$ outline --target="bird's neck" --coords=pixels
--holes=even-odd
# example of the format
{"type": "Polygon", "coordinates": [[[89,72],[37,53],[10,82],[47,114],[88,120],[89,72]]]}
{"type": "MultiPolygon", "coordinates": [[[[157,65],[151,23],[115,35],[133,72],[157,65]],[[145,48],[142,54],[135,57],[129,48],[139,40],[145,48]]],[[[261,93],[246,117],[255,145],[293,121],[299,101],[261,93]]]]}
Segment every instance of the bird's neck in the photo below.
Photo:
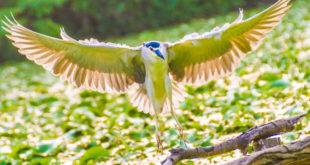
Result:
{"type": "Polygon", "coordinates": [[[146,72],[147,76],[156,75],[161,75],[159,74],[166,75],[168,72],[168,65],[166,61],[158,57],[151,57],[149,58],[148,58],[144,60],[146,72]]]}

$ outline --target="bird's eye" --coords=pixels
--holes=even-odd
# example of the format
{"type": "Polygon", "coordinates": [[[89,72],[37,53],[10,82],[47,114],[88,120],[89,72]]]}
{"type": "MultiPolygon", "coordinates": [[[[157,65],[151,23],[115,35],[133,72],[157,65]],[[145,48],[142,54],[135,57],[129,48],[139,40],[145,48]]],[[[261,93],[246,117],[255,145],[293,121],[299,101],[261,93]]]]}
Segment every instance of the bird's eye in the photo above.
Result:
{"type": "Polygon", "coordinates": [[[150,49],[151,51],[155,51],[154,50],[151,46],[150,49]]]}

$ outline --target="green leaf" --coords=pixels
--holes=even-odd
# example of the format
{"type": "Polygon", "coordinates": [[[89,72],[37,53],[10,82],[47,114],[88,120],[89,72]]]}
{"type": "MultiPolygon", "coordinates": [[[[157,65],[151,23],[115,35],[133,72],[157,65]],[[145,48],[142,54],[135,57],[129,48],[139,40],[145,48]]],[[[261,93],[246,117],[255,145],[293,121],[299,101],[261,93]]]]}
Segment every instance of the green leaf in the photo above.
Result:
{"type": "Polygon", "coordinates": [[[87,150],[84,155],[80,158],[80,163],[83,164],[87,164],[88,161],[92,160],[96,162],[102,161],[108,158],[109,156],[109,151],[105,149],[100,146],[96,146],[94,147],[93,147],[87,150]]]}
{"type": "Polygon", "coordinates": [[[272,83],[270,87],[271,88],[276,88],[277,87],[282,88],[286,88],[290,86],[290,82],[286,80],[280,79],[282,80],[277,80],[272,83]]]}
{"type": "Polygon", "coordinates": [[[32,165],[44,165],[49,164],[50,160],[47,158],[36,157],[32,159],[30,163],[32,165]]]}
{"type": "Polygon", "coordinates": [[[277,73],[269,72],[265,72],[265,73],[261,75],[258,79],[259,80],[274,81],[275,81],[281,78],[281,76],[277,73]]]}
{"type": "Polygon", "coordinates": [[[53,144],[43,144],[39,145],[36,149],[37,153],[44,153],[52,149],[53,148],[53,144]]]}
{"type": "Polygon", "coordinates": [[[18,145],[14,147],[10,155],[12,155],[10,156],[16,159],[18,159],[20,154],[25,152],[31,149],[32,148],[28,145],[24,144],[22,145],[18,145]]]}

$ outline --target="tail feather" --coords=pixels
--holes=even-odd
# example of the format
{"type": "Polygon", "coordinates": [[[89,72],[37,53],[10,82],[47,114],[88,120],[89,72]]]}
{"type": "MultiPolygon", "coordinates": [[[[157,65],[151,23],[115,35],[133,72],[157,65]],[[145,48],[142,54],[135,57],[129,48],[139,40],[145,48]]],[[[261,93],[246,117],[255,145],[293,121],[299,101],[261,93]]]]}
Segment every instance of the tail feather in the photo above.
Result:
{"type": "MultiPolygon", "coordinates": [[[[187,94],[184,89],[173,83],[172,84],[172,101],[173,107],[178,107],[180,106],[180,102],[184,101],[184,100],[187,95],[187,94]]],[[[170,111],[170,104],[168,98],[167,98],[165,102],[165,104],[163,108],[163,113],[169,113],[170,111]]]]}
{"type": "MultiPolygon", "coordinates": [[[[137,91],[130,97],[133,98],[129,101],[135,106],[137,106],[138,111],[141,112],[148,113],[152,115],[155,113],[151,102],[144,87],[141,85],[137,91]]],[[[180,87],[175,84],[172,84],[172,100],[173,104],[172,106],[176,107],[180,105],[180,102],[182,102],[186,96],[187,94],[184,90],[184,89],[180,87]]],[[[170,104],[167,97],[162,110],[163,113],[169,113],[170,111],[170,104]]]]}
{"type": "Polygon", "coordinates": [[[133,105],[137,107],[139,112],[150,113],[152,115],[154,114],[154,110],[153,110],[151,102],[147,95],[146,90],[142,87],[144,86],[140,86],[138,90],[131,96],[132,99],[130,101],[133,105]]]}

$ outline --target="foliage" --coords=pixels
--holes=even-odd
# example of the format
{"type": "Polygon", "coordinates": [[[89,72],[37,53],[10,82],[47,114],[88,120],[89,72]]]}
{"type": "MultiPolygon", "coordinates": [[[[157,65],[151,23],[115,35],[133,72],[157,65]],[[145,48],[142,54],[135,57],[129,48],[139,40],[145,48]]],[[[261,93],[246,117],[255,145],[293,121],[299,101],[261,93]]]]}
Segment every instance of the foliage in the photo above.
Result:
{"type": "MultiPolygon", "coordinates": [[[[80,164],[85,163],[92,164],[100,162],[106,164],[154,164],[164,159],[168,148],[180,146],[177,131],[174,126],[174,119],[168,114],[161,114],[163,138],[165,150],[164,155],[156,153],[155,126],[154,118],[150,115],[139,112],[129,103],[127,95],[104,94],[78,89],[60,80],[33,63],[29,62],[20,62],[18,63],[8,63],[0,67],[0,164],[80,164]]],[[[186,87],[189,96],[176,111],[179,120],[184,127],[186,136],[190,146],[208,146],[228,139],[251,127],[263,124],[273,120],[298,114],[309,111],[310,95],[310,30],[310,7],[307,0],[295,1],[284,20],[273,32],[269,34],[261,47],[256,51],[246,56],[236,71],[225,78],[211,81],[200,87],[186,87]]],[[[214,19],[198,19],[187,24],[183,24],[156,31],[145,31],[139,34],[111,40],[135,45],[147,40],[158,40],[175,41],[187,33],[208,31],[213,27],[233,20],[238,15],[234,14],[219,16],[214,19]]],[[[301,138],[310,132],[309,116],[298,123],[295,131],[281,136],[285,143],[301,138]]],[[[195,159],[183,162],[186,164],[213,163],[220,163],[241,156],[240,151],[234,151],[227,154],[206,159],[195,159]]],[[[258,9],[250,12],[252,15],[263,9],[258,9]]]]}
{"type": "MultiPolygon", "coordinates": [[[[111,1],[107,0],[100,1],[92,0],[87,1],[83,0],[1,0],[0,5],[0,20],[5,16],[9,16],[11,11],[15,15],[22,24],[26,25],[39,32],[57,37],[59,36],[59,27],[64,26],[72,34],[77,38],[93,36],[100,39],[103,37],[118,36],[134,32],[138,32],[147,29],[152,29],[164,26],[176,24],[176,23],[188,21],[194,18],[208,16],[227,12],[238,7],[249,6],[256,6],[262,4],[262,2],[251,3],[245,0],[236,0],[232,1],[222,0],[210,0],[206,1],[202,0],[168,0],[164,1],[152,0],[136,0],[132,1],[116,0],[111,1]]],[[[0,56],[0,61],[15,60],[22,59],[7,41],[4,37],[4,32],[1,28],[0,33],[0,49],[7,53],[0,56]]]]}

